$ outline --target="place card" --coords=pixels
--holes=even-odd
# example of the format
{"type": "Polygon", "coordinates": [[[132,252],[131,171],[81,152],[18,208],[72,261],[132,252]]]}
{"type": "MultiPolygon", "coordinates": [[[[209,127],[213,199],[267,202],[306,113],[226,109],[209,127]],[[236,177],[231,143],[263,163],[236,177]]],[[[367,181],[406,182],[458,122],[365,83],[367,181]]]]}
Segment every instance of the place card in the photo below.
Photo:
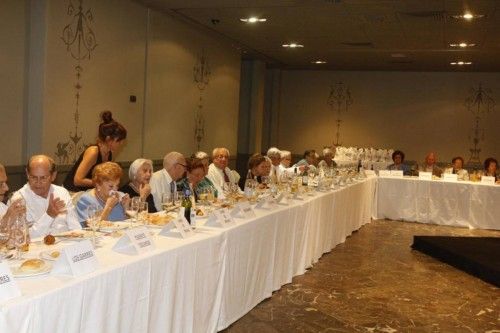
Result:
{"type": "Polygon", "coordinates": [[[403,171],[401,170],[390,170],[390,176],[393,178],[403,178],[403,171]]]}
{"type": "Polygon", "coordinates": [[[205,226],[212,226],[223,227],[225,228],[236,224],[228,209],[224,208],[225,209],[214,210],[205,224],[205,226]]]}
{"type": "Polygon", "coordinates": [[[290,203],[287,196],[284,192],[281,192],[276,198],[276,203],[278,204],[285,205],[289,205],[290,203]]]}
{"type": "Polygon", "coordinates": [[[13,298],[21,296],[21,292],[16,282],[13,277],[12,273],[10,269],[5,262],[0,262],[0,302],[6,301],[13,298]]]}
{"type": "Polygon", "coordinates": [[[301,194],[300,194],[298,190],[294,193],[292,198],[295,200],[303,200],[303,198],[301,194]]]}
{"type": "Polygon", "coordinates": [[[271,195],[267,195],[269,196],[264,197],[261,201],[257,203],[256,208],[263,209],[272,209],[276,208],[276,207],[274,199],[271,195]]]}
{"type": "Polygon", "coordinates": [[[390,170],[379,170],[379,177],[384,178],[392,177],[391,176],[391,174],[390,170]]]}
{"type": "Polygon", "coordinates": [[[149,231],[144,227],[134,228],[125,230],[125,234],[117,241],[113,247],[113,250],[117,252],[134,255],[143,253],[151,251],[155,249],[154,243],[149,234],[149,231]]]}
{"type": "Polygon", "coordinates": [[[420,180],[432,180],[432,172],[427,172],[419,171],[418,178],[420,180]]]}
{"type": "Polygon", "coordinates": [[[375,171],[373,170],[364,170],[366,176],[369,177],[375,177],[376,175],[375,171]]]}
{"type": "Polygon", "coordinates": [[[448,173],[444,173],[443,176],[443,180],[449,182],[457,182],[458,180],[458,175],[456,174],[448,173]]]}
{"type": "Polygon", "coordinates": [[[494,185],[495,183],[495,177],[491,176],[482,176],[481,179],[481,184],[494,185]]]}
{"type": "Polygon", "coordinates": [[[244,201],[237,204],[231,213],[232,216],[246,218],[251,218],[256,216],[254,209],[252,207],[248,201],[244,201]]]}
{"type": "Polygon", "coordinates": [[[84,240],[68,246],[62,249],[59,258],[54,264],[51,273],[53,275],[66,275],[79,276],[87,274],[97,270],[99,265],[92,243],[88,240],[84,240]]]}
{"type": "Polygon", "coordinates": [[[184,216],[184,209],[182,206],[178,216],[174,220],[169,223],[161,230],[159,234],[163,236],[175,236],[174,227],[178,233],[180,233],[181,237],[185,239],[191,237],[195,235],[195,233],[192,227],[189,223],[184,216]]]}

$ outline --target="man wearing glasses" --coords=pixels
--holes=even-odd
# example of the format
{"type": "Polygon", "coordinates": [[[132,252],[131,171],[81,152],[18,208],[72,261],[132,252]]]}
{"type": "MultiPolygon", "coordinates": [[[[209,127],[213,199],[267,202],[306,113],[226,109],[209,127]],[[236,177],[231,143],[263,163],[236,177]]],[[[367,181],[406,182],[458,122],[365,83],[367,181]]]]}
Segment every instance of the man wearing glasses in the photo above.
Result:
{"type": "Polygon", "coordinates": [[[169,193],[173,194],[177,191],[176,186],[176,181],[184,177],[186,170],[186,159],[181,153],[175,152],[170,152],[163,158],[163,169],[154,172],[150,180],[151,191],[157,211],[163,210],[162,205],[162,195],[165,193],[169,193]]]}
{"type": "Polygon", "coordinates": [[[224,183],[228,183],[237,184],[238,180],[234,172],[231,171],[228,166],[229,158],[229,150],[226,148],[215,148],[212,153],[212,157],[213,161],[210,165],[207,177],[211,180],[220,195],[222,195],[223,191],[224,183]]]}
{"type": "Polygon", "coordinates": [[[48,234],[53,234],[76,229],[81,229],[69,192],[63,187],[52,184],[56,177],[57,173],[55,163],[50,157],[43,155],[35,155],[29,159],[26,169],[26,174],[29,181],[24,186],[13,195],[12,202],[14,203],[20,199],[24,199],[26,207],[26,218],[30,228],[30,235],[32,238],[37,237],[42,237],[48,234]]]}

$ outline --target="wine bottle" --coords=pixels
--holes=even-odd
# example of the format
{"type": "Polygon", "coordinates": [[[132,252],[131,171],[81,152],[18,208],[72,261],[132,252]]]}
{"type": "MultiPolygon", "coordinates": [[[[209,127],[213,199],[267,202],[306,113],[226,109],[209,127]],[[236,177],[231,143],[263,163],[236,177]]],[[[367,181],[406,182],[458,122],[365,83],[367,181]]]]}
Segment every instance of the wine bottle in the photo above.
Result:
{"type": "Polygon", "coordinates": [[[182,201],[182,207],[184,207],[184,215],[186,219],[190,224],[191,222],[191,214],[192,202],[190,196],[191,198],[191,191],[188,189],[186,189],[184,193],[184,197],[182,201]]]}

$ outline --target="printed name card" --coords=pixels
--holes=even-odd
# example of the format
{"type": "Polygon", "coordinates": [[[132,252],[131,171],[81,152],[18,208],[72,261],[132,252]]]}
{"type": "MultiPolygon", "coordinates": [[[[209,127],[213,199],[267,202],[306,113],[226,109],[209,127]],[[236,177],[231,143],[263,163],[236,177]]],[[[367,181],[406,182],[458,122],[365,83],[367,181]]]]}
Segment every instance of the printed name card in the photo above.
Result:
{"type": "Polygon", "coordinates": [[[154,243],[149,234],[149,231],[144,227],[140,227],[136,228],[125,230],[125,235],[122,236],[112,248],[117,252],[134,255],[136,254],[140,254],[151,251],[155,249],[154,243]]]}
{"type": "Polygon", "coordinates": [[[272,209],[276,208],[276,206],[274,198],[270,195],[269,195],[264,198],[258,203],[257,202],[256,208],[263,209],[272,209]]]}
{"type": "Polygon", "coordinates": [[[493,185],[495,184],[495,177],[491,176],[482,176],[481,178],[481,182],[482,184],[493,185]]]}
{"type": "Polygon", "coordinates": [[[10,269],[5,262],[0,262],[0,302],[9,300],[16,297],[21,296],[21,292],[16,282],[13,277],[12,273],[10,269]]]}
{"type": "Polygon", "coordinates": [[[374,170],[364,170],[366,176],[368,177],[372,177],[376,176],[376,174],[374,170]]]}
{"type": "Polygon", "coordinates": [[[228,227],[236,224],[235,223],[235,222],[228,208],[223,208],[225,209],[214,210],[205,225],[207,226],[228,227]]]}
{"type": "Polygon", "coordinates": [[[443,179],[444,181],[453,182],[457,182],[458,180],[458,175],[456,174],[448,173],[444,173],[443,175],[443,179]]]}
{"type": "Polygon", "coordinates": [[[390,170],[379,170],[379,177],[384,178],[392,177],[391,176],[391,174],[390,170]]]}
{"type": "Polygon", "coordinates": [[[79,276],[87,274],[97,270],[99,264],[95,254],[93,246],[90,240],[85,240],[63,248],[58,260],[54,264],[51,274],[56,275],[61,275],[59,274],[68,275],[79,276]]]}
{"type": "Polygon", "coordinates": [[[248,201],[245,201],[238,203],[231,213],[234,216],[244,218],[251,218],[256,216],[254,209],[252,207],[248,201]]]}
{"type": "Polygon", "coordinates": [[[303,200],[302,194],[301,194],[298,189],[293,195],[293,199],[296,200],[303,200]]]}
{"type": "Polygon", "coordinates": [[[390,170],[390,176],[394,178],[403,178],[403,171],[401,170],[390,170]]]}
{"type": "Polygon", "coordinates": [[[178,233],[180,233],[181,237],[185,239],[191,237],[195,235],[195,233],[192,227],[189,223],[184,216],[184,209],[182,206],[178,215],[173,221],[169,223],[161,230],[159,234],[163,236],[175,236],[179,235],[174,232],[174,227],[178,233]]]}
{"type": "Polygon", "coordinates": [[[426,172],[420,171],[418,177],[421,180],[432,180],[432,172],[426,172]]]}
{"type": "Polygon", "coordinates": [[[289,205],[289,201],[287,196],[286,196],[284,192],[281,192],[276,198],[276,203],[279,204],[285,205],[289,205]]]}

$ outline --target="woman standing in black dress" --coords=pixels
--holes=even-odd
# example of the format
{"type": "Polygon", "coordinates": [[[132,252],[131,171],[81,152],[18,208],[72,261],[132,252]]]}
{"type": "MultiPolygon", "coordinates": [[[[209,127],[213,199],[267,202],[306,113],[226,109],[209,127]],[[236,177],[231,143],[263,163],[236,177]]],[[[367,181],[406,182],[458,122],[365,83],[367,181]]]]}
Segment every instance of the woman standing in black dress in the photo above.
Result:
{"type": "Polygon", "coordinates": [[[123,142],[127,135],[127,130],[119,123],[113,120],[111,111],[104,111],[101,115],[102,122],[99,127],[97,143],[86,148],[68,174],[63,184],[65,188],[72,192],[83,191],[93,187],[92,178],[92,171],[96,165],[112,160],[112,154],[117,151],[123,142]]]}

